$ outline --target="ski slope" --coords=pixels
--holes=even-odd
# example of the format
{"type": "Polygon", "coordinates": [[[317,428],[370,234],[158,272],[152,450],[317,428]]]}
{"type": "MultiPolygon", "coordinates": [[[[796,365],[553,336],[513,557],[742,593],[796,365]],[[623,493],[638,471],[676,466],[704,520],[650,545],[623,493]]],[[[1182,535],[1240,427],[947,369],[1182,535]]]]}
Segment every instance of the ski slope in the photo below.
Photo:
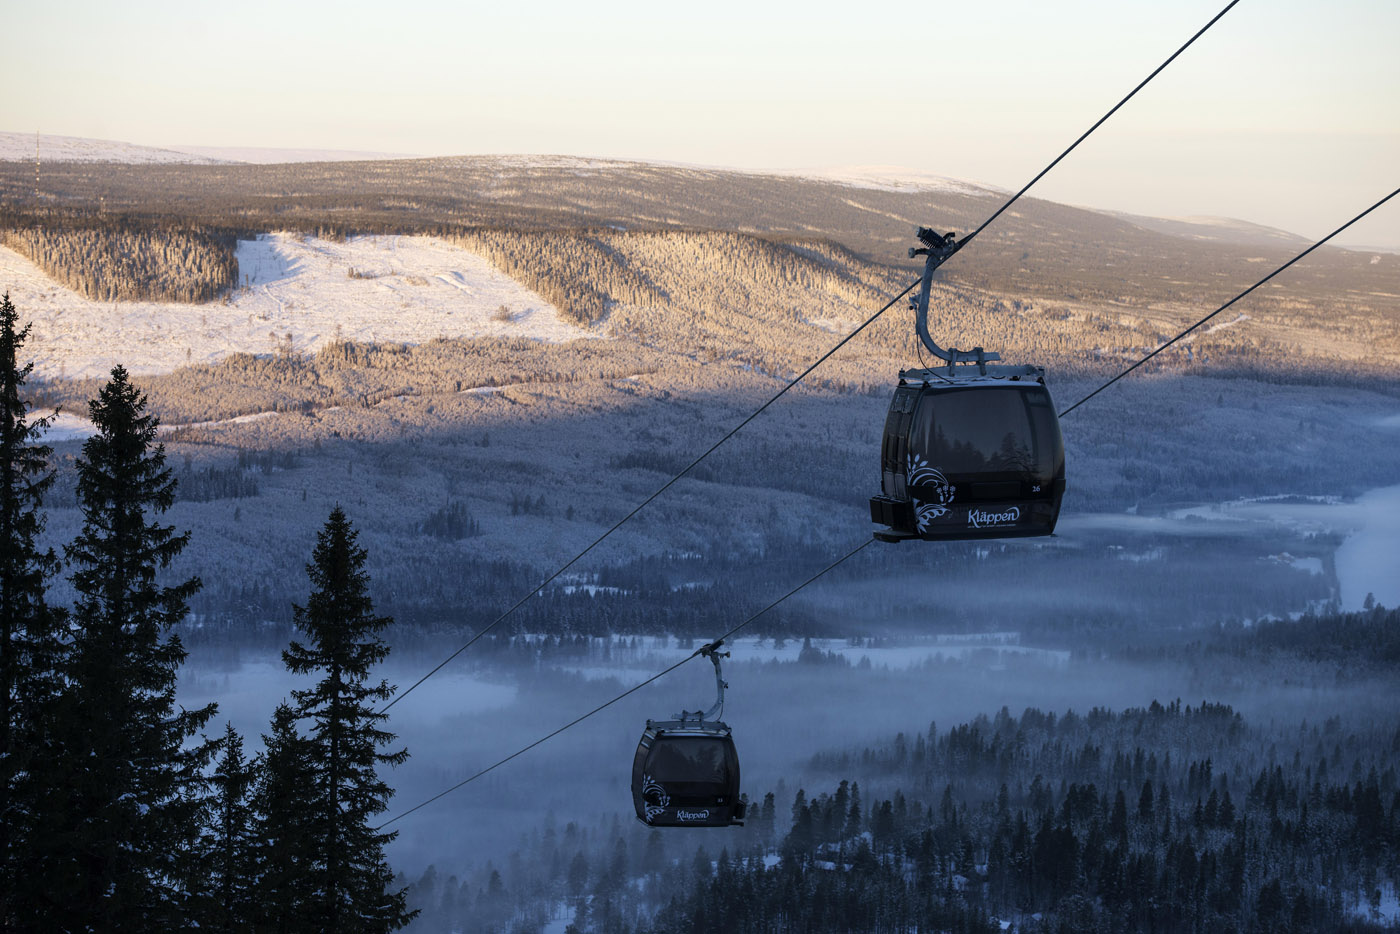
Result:
{"type": "Polygon", "coordinates": [[[239,286],[227,300],[195,305],[161,302],[95,302],[61,286],[23,256],[0,247],[0,292],[8,291],[23,320],[34,325],[25,350],[34,359],[36,375],[46,378],[101,377],[120,363],[136,376],[167,372],[184,365],[213,363],[233,353],[313,352],[333,341],[420,343],[439,337],[518,337],[556,343],[599,335],[563,321],[556,308],[476,254],[436,238],[392,235],[354,238],[338,242],[291,234],[269,234],[238,244],[239,286]]]}

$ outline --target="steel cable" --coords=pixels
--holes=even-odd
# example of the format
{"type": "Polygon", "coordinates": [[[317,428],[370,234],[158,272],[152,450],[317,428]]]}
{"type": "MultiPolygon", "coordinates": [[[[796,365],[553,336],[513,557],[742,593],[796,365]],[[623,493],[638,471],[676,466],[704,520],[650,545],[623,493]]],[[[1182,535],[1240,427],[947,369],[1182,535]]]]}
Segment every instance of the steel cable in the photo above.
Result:
{"type": "MultiPolygon", "coordinates": [[[[467,778],[397,815],[375,828],[376,832],[474,781],[523,754],[579,724],[684,665],[702,653],[698,649],[693,653],[542,737],[473,774],[467,778]]],[[[872,539],[866,538],[863,542],[764,607],[734,626],[708,645],[718,645],[760,617],[872,544],[872,539]]]]}
{"type": "MultiPolygon", "coordinates": [[[[483,637],[595,548],[643,509],[682,478],[865,329],[921,282],[916,279],[772,396],[753,412],[584,548],[470,638],[465,643],[376,712],[386,712],[483,637]]],[[[1235,6],[1240,0],[1231,0],[1227,5],[1052,161],[977,228],[957,243],[958,250],[970,242],[1067,156],[1235,6]]]]}
{"type": "Polygon", "coordinates": [[[1271,272],[1266,276],[1232,298],[1214,311],[1200,319],[1125,369],[1061,412],[1058,417],[1063,418],[1074,410],[1146,363],[1168,348],[1272,279],[1377,209],[1400,193],[1399,188],[1384,197],[1271,272]]]}

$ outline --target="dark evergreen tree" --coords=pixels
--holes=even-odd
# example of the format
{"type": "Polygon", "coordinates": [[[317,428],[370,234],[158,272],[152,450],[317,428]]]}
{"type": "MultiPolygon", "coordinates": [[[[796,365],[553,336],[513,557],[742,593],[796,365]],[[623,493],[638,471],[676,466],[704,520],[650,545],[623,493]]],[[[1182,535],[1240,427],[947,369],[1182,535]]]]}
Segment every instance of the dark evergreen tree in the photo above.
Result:
{"type": "Polygon", "coordinates": [[[252,930],[254,921],[254,891],[253,830],[251,801],[253,780],[258,763],[250,763],[244,758],[242,736],[229,723],[222,744],[222,752],[213,774],[214,796],[209,844],[208,905],[204,913],[208,919],[207,926],[217,931],[240,932],[252,930]]]}
{"type": "Polygon", "coordinates": [[[29,873],[25,882],[45,888],[46,929],[128,931],[175,930],[195,924],[192,889],[205,883],[198,877],[207,780],[203,774],[216,748],[212,740],[191,741],[214,713],[215,705],[188,712],[175,706],[177,669],[187,655],[178,637],[168,631],[186,616],[188,598],[200,588],[198,578],[163,587],[156,578],[183,551],[189,536],[152,520],[173,504],[175,484],[156,436],[158,419],[145,412],[146,400],[119,365],[88,410],[97,433],[85,442],[78,463],[78,498],[85,523],[66,554],[77,599],[72,616],[74,644],[67,666],[68,686],[58,705],[56,732],[65,752],[66,788],[54,790],[66,806],[46,808],[47,835],[55,842],[46,864],[29,873]]]}
{"type": "Polygon", "coordinates": [[[407,759],[407,751],[379,752],[395,738],[379,726],[387,716],[376,712],[372,703],[389,700],[394,690],[387,682],[370,683],[370,668],[386,659],[390,648],[378,636],[393,620],[374,615],[365,568],[366,553],[342,510],[336,506],[319,536],[308,571],[313,589],[306,605],[294,607],[294,623],[308,643],[293,641],[282,657],[293,673],[321,675],[312,689],[292,692],[297,716],[311,721],[309,744],[315,800],[311,811],[310,837],[311,863],[304,868],[315,882],[307,921],[310,928],[350,933],[398,930],[414,915],[406,907],[406,890],[388,891],[393,878],[382,849],[397,833],[375,831],[369,819],[385,811],[392,789],[376,773],[379,765],[396,765],[407,759]]]}
{"type": "Polygon", "coordinates": [[[312,810],[315,804],[310,743],[296,730],[296,713],[284,702],[275,709],[268,734],[263,735],[264,751],[259,761],[252,797],[253,825],[253,876],[256,880],[257,930],[271,932],[292,932],[307,929],[315,881],[307,871],[312,862],[312,810]]]}
{"type": "Polygon", "coordinates": [[[17,328],[18,314],[7,293],[0,300],[0,929],[20,928],[17,884],[24,876],[40,819],[35,794],[55,779],[52,767],[54,750],[44,721],[61,686],[59,674],[64,643],[60,640],[61,613],[48,607],[44,600],[45,578],[57,573],[58,561],[52,550],[41,550],[36,542],[43,529],[42,497],[54,480],[48,460],[52,450],[39,442],[48,419],[30,419],[23,389],[33,364],[18,365],[19,353],[30,328],[17,328]]]}
{"type": "Polygon", "coordinates": [[[570,863],[567,878],[567,893],[571,896],[578,897],[583,895],[587,887],[589,875],[589,864],[584,854],[581,850],[575,854],[570,863]]]}

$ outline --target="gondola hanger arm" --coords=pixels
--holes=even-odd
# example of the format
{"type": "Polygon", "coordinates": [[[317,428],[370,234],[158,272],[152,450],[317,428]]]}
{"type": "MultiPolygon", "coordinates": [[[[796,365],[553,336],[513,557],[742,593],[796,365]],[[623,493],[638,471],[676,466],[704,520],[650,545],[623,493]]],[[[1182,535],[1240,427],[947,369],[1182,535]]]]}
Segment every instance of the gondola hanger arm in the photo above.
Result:
{"type": "Polygon", "coordinates": [[[702,656],[709,657],[715,668],[717,699],[709,710],[692,712],[683,710],[674,719],[681,721],[715,722],[722,716],[724,701],[724,691],[728,686],[722,676],[721,657],[729,657],[730,653],[726,651],[721,653],[720,649],[723,644],[723,638],[700,647],[691,657],[702,656]]]}
{"type": "Polygon", "coordinates": [[[959,241],[954,233],[940,234],[930,228],[920,227],[916,231],[919,239],[925,246],[918,248],[910,248],[909,257],[926,256],[926,262],[917,294],[909,299],[915,311],[917,335],[923,344],[932,354],[949,363],[950,374],[957,363],[975,363],[984,376],[986,372],[985,363],[1001,359],[997,352],[985,352],[980,346],[970,351],[960,351],[955,348],[944,350],[933,339],[928,328],[928,310],[933,273],[939,266],[958,251],[972,236],[959,241]]]}

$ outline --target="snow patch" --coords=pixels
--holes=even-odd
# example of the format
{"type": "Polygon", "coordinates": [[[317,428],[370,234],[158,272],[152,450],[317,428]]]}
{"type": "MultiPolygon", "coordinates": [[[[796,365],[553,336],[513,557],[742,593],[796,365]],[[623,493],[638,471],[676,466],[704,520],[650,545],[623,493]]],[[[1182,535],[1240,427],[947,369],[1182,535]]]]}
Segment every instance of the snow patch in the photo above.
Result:
{"type": "MultiPolygon", "coordinates": [[[[97,434],[97,429],[90,420],[84,417],[67,413],[61,413],[50,421],[49,428],[43,432],[43,442],[48,443],[57,443],[69,441],[82,440],[97,434]]],[[[204,428],[232,424],[241,424],[259,421],[280,414],[274,411],[265,411],[226,419],[206,421],[194,423],[163,423],[158,426],[158,431],[164,433],[183,428],[204,428]]]]}
{"type": "Polygon", "coordinates": [[[838,318],[809,318],[804,322],[809,325],[834,334],[846,335],[855,325],[838,318]]]}
{"type": "Polygon", "coordinates": [[[311,353],[337,340],[418,344],[436,338],[521,337],[552,343],[599,336],[564,321],[555,307],[496,268],[484,257],[436,238],[397,235],[361,237],[338,242],[287,234],[271,234],[238,244],[239,285],[226,300],[197,305],[156,302],[94,302],[58,284],[25,257],[0,247],[0,289],[8,290],[24,321],[34,322],[28,347],[43,378],[103,377],[119,362],[135,375],[169,372],[183,365],[213,363],[232,354],[311,353]]]}
{"type": "Polygon", "coordinates": [[[61,413],[50,420],[49,427],[43,432],[42,441],[49,444],[76,440],[83,440],[98,433],[95,426],[86,418],[73,414],[61,413]]]}
{"type": "Polygon", "coordinates": [[[1250,315],[1241,313],[1231,320],[1220,324],[1213,325],[1201,333],[1205,334],[1210,334],[1234,326],[1250,319],[1250,315]]]}
{"type": "Polygon", "coordinates": [[[1315,557],[1299,557],[1286,552],[1270,556],[1274,560],[1313,575],[1321,575],[1325,572],[1321,558],[1315,557]]]}
{"type": "Polygon", "coordinates": [[[851,188],[890,192],[926,192],[933,191],[980,196],[987,196],[1009,193],[1005,189],[948,177],[902,166],[880,165],[856,165],[806,169],[778,170],[764,174],[796,177],[839,184],[851,188]]]}
{"type": "Polygon", "coordinates": [[[559,588],[564,594],[569,595],[577,593],[585,593],[591,597],[595,597],[600,593],[617,596],[626,595],[631,592],[618,587],[594,584],[569,584],[559,588]]]}
{"type": "Polygon", "coordinates": [[[1372,894],[1359,896],[1349,909],[1349,913],[1354,917],[1366,919],[1378,924],[1393,925],[1400,921],[1400,891],[1393,882],[1387,882],[1377,887],[1372,894]]]}

